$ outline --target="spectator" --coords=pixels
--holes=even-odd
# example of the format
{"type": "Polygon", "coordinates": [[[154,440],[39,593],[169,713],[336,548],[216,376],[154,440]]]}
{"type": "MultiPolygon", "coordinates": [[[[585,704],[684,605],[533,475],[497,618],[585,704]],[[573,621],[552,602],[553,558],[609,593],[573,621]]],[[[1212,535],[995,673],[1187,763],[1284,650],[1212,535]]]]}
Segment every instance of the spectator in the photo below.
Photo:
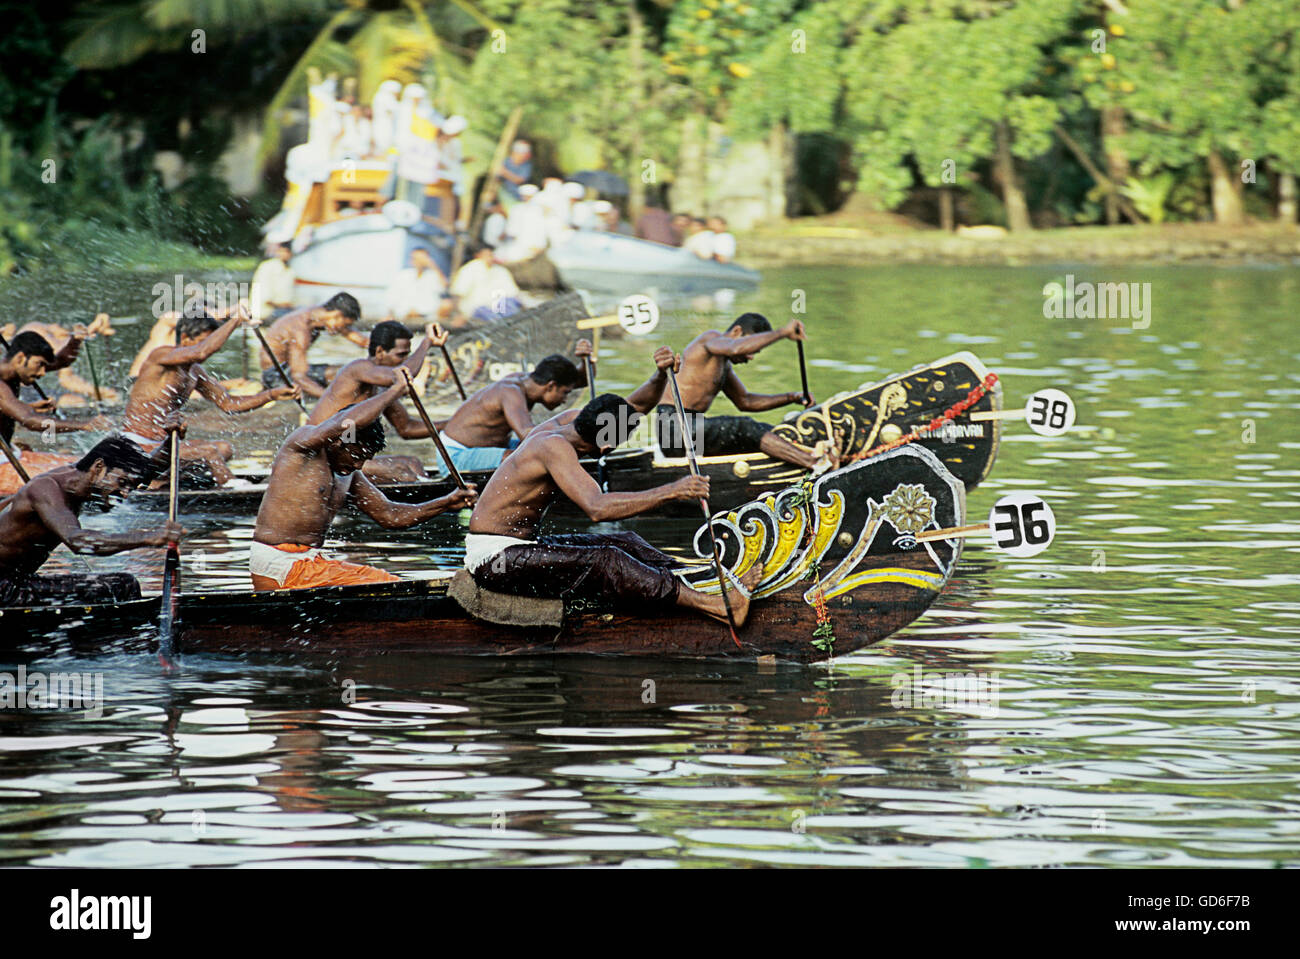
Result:
{"type": "Polygon", "coordinates": [[[497,172],[499,190],[505,196],[507,208],[521,199],[519,187],[528,182],[532,176],[532,149],[527,140],[517,139],[512,145],[509,155],[497,172]]]}
{"type": "Polygon", "coordinates": [[[456,299],[456,309],[461,315],[487,322],[491,322],[509,316],[522,309],[519,288],[509,270],[495,261],[494,248],[484,242],[475,246],[471,252],[473,258],[458,271],[452,283],[451,293],[456,299]]]}
{"type": "Polygon", "coordinates": [[[733,261],[736,253],[736,241],[734,235],[727,230],[727,221],[722,216],[711,216],[708,221],[708,227],[713,233],[713,258],[722,263],[728,263],[733,261]]]}
{"type": "Polygon", "coordinates": [[[482,242],[495,249],[503,243],[506,237],[508,220],[505,209],[499,201],[494,201],[487,209],[487,214],[482,231],[482,242]]]}
{"type": "Polygon", "coordinates": [[[688,235],[683,245],[684,248],[702,259],[713,259],[714,249],[713,245],[714,233],[708,229],[704,220],[700,218],[691,218],[688,235]]]}
{"type": "Polygon", "coordinates": [[[415,320],[421,323],[431,321],[440,315],[442,298],[447,288],[446,277],[437,267],[429,251],[421,247],[415,247],[410,254],[410,268],[401,271],[394,280],[388,291],[386,303],[387,311],[386,319],[400,321],[415,320]]]}
{"type": "Polygon", "coordinates": [[[439,220],[444,230],[450,232],[453,228],[464,191],[463,162],[460,134],[467,128],[467,121],[461,115],[452,115],[442,122],[437,135],[438,157],[437,179],[436,183],[439,193],[439,220]]]}
{"type": "Polygon", "coordinates": [[[674,239],[672,245],[677,246],[682,246],[690,232],[690,228],[693,218],[690,214],[679,213],[673,215],[671,223],[674,239]]]}
{"type": "Polygon", "coordinates": [[[402,88],[397,80],[384,80],[378,87],[372,102],[371,115],[372,147],[376,155],[385,156],[396,145],[396,125],[398,114],[398,98],[402,88]]]}
{"type": "Polygon", "coordinates": [[[656,206],[646,206],[636,224],[635,237],[667,245],[680,245],[674,232],[671,217],[667,210],[656,206]]]}
{"type": "Polygon", "coordinates": [[[254,318],[264,323],[269,323],[292,310],[296,277],[290,265],[292,250],[288,243],[280,243],[267,246],[267,257],[257,268],[253,276],[251,287],[251,311],[254,318]]]}
{"type": "Polygon", "coordinates": [[[437,130],[433,123],[424,88],[418,84],[410,84],[405,88],[400,108],[397,137],[398,156],[396,173],[398,178],[397,198],[412,204],[422,212],[428,212],[432,204],[426,201],[427,187],[437,180],[438,162],[437,130]]]}

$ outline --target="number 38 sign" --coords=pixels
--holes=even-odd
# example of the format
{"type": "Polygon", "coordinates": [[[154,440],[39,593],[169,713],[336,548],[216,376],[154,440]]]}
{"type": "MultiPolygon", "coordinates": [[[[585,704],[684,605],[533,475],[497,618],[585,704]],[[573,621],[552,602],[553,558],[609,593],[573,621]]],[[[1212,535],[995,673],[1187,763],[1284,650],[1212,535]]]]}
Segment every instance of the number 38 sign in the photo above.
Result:
{"type": "Polygon", "coordinates": [[[988,522],[994,545],[1000,550],[1016,557],[1030,557],[1046,549],[1054,538],[1056,527],[1054,515],[1049,505],[1039,497],[1031,493],[1017,492],[1001,497],[990,511],[988,522]]]}
{"type": "Polygon", "coordinates": [[[1025,412],[1026,422],[1034,432],[1047,436],[1058,436],[1064,434],[1075,424],[1076,412],[1073,402],[1067,394],[1058,389],[1044,389],[1036,392],[1027,398],[1025,412]]]}

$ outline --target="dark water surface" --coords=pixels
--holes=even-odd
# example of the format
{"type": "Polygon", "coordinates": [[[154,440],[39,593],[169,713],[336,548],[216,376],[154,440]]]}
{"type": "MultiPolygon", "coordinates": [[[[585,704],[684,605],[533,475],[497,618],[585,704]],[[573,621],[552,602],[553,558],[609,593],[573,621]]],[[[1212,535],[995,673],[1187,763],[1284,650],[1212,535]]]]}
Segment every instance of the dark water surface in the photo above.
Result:
{"type": "MultiPolygon", "coordinates": [[[[1010,426],[991,479],[968,498],[973,522],[1008,490],[1036,490],[1053,504],[1059,528],[1051,550],[1018,560],[971,540],[951,587],[919,622],[881,646],[810,668],[591,660],[483,661],[415,657],[314,664],[189,657],[180,678],[163,679],[147,655],[75,656],[52,640],[0,667],[102,673],[103,715],[0,708],[0,859],[6,864],[93,866],[320,864],[917,865],[1263,866],[1300,859],[1300,432],[1293,423],[1300,393],[1295,269],[1074,268],[1077,281],[1151,282],[1151,321],[1045,319],[1042,287],[1065,268],[769,269],[760,290],[734,304],[784,319],[803,290],[814,393],[821,397],[958,350],[972,350],[1003,378],[1008,407],[1049,385],[1069,391],[1079,406],[1079,429],[1055,439],[1010,426]],[[944,706],[972,673],[991,698],[944,706]],[[932,696],[908,701],[903,675],[932,696]]],[[[56,317],[92,302],[146,318],[117,337],[112,360],[120,375],[147,328],[152,276],[9,284],[0,292],[0,321],[56,317]]],[[[456,564],[463,517],[399,535],[347,517],[337,530],[359,558],[415,575],[456,564]]],[[[189,516],[187,583],[242,588],[251,517],[189,516]]],[[[629,388],[645,377],[653,344],[677,345],[720,319],[694,306],[668,312],[654,343],[607,342],[601,388],[629,388]]],[[[273,448],[289,414],[270,410],[236,422],[197,412],[194,422],[239,444],[241,455],[273,448]]],[[[780,343],[741,371],[753,389],[783,391],[799,387],[793,346],[780,343]]],[[[685,545],[694,524],[642,521],[626,524],[662,546],[685,545]]],[[[94,565],[133,570],[157,589],[161,558],[141,551],[94,565]]],[[[149,520],[129,507],[95,525],[149,520]]],[[[227,376],[239,371],[234,353],[216,365],[227,376]]]]}

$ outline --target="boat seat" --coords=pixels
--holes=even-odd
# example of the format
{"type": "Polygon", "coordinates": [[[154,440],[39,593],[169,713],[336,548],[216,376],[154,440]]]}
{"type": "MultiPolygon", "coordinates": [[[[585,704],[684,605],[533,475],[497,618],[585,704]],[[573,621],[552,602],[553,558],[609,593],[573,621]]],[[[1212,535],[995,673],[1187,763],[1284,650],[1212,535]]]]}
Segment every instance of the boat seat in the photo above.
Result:
{"type": "Polygon", "coordinates": [[[497,593],[480,587],[467,570],[461,569],[452,577],[447,593],[468,613],[475,618],[498,625],[522,627],[552,627],[557,629],[562,626],[564,606],[562,600],[525,597],[497,593]]]}

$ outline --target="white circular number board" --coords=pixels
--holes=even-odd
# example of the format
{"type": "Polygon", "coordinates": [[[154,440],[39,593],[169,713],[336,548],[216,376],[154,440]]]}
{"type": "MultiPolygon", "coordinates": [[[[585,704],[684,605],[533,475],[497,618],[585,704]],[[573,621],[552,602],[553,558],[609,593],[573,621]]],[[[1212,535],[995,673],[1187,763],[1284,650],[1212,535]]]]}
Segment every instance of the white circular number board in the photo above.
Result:
{"type": "Polygon", "coordinates": [[[620,302],[618,309],[619,324],[629,333],[635,335],[644,335],[653,331],[657,326],[660,316],[659,309],[655,301],[647,296],[638,294],[629,296],[620,302]]]}
{"type": "Polygon", "coordinates": [[[991,509],[988,522],[993,543],[1000,550],[1014,557],[1029,557],[1040,553],[1050,545],[1055,535],[1056,523],[1054,515],[1049,505],[1037,495],[1026,492],[1016,492],[1001,497],[991,509]]]}
{"type": "Polygon", "coordinates": [[[1030,396],[1026,402],[1025,415],[1027,424],[1038,434],[1048,436],[1058,436],[1064,434],[1073,426],[1076,416],[1075,406],[1069,396],[1061,390],[1049,388],[1037,391],[1030,396]]]}

